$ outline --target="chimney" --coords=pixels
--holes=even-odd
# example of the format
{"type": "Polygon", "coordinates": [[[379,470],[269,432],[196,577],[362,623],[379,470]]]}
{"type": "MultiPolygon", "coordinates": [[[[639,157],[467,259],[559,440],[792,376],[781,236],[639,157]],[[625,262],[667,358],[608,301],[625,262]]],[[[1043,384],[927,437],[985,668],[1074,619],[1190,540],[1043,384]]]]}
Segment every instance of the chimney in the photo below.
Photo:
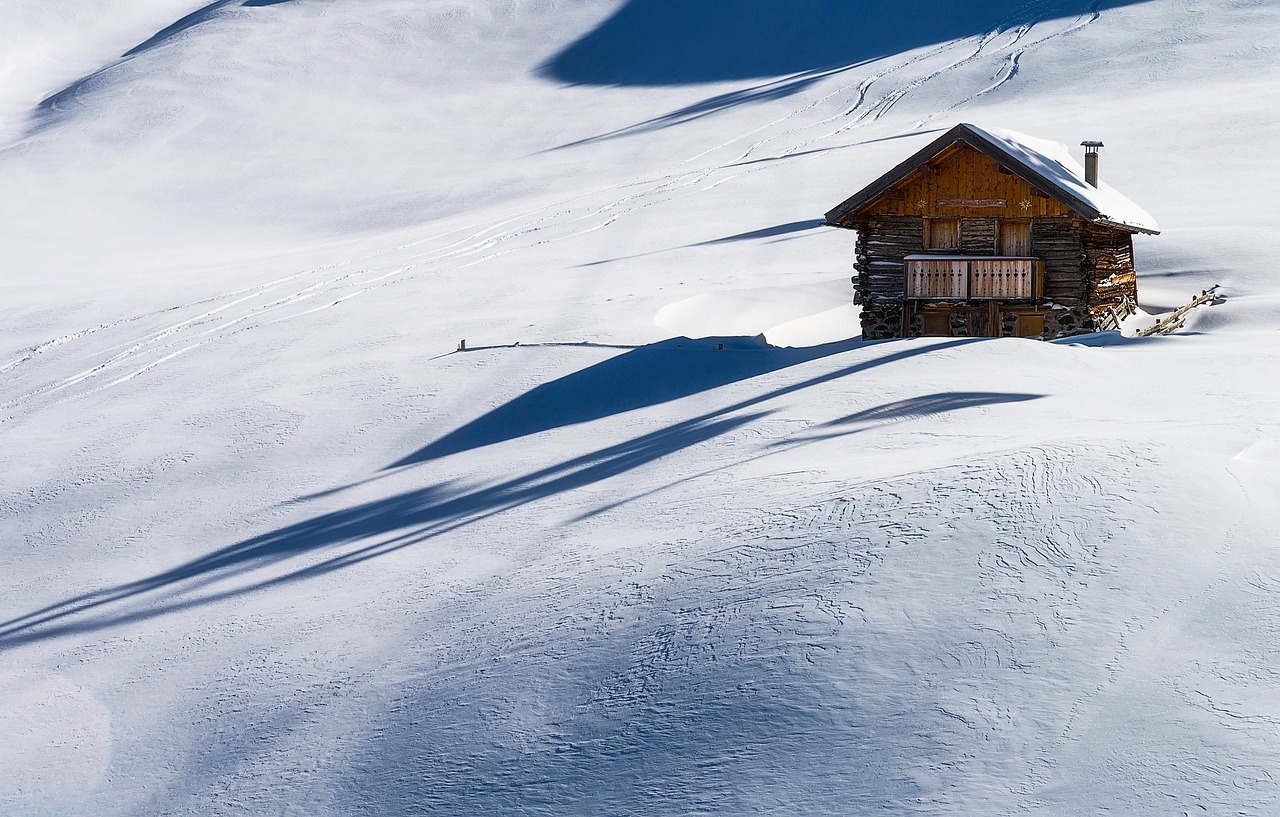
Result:
{"type": "Polygon", "coordinates": [[[1087,140],[1080,143],[1085,149],[1085,179],[1088,184],[1095,187],[1098,187],[1099,153],[1100,149],[1105,145],[1100,141],[1087,140]]]}

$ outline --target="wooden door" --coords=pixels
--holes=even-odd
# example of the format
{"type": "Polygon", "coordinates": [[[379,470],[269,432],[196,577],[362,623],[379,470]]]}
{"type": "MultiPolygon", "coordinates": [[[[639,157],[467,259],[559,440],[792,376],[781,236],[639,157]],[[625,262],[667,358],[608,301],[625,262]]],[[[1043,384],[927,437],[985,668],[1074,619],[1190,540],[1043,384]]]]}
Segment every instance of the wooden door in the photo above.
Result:
{"type": "Polygon", "coordinates": [[[951,335],[949,312],[931,312],[927,311],[922,314],[923,320],[922,335],[928,337],[946,337],[951,335]]]}
{"type": "Polygon", "coordinates": [[[1044,315],[1035,313],[1024,313],[1018,315],[1017,330],[1018,337],[1026,338],[1042,335],[1044,331],[1044,315]]]}

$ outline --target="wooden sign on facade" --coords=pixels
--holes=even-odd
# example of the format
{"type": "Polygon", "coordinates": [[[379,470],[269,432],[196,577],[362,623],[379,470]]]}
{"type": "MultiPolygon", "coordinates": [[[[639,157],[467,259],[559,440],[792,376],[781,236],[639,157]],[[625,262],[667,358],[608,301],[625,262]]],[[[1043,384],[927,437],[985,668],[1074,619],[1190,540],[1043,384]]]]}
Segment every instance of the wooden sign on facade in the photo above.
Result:
{"type": "Polygon", "coordinates": [[[1003,208],[1007,206],[1007,199],[1001,198],[992,198],[988,199],[945,199],[937,201],[939,206],[950,207],[986,207],[1003,208]]]}

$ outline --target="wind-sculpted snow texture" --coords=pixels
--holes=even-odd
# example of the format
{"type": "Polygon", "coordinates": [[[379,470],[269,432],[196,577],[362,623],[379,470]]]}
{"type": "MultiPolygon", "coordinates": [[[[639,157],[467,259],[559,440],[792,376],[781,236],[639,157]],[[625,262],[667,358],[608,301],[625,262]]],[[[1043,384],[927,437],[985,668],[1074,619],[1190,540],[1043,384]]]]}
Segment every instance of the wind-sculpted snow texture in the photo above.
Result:
{"type": "Polygon", "coordinates": [[[1280,551],[1276,545],[1280,460],[1274,179],[1280,6],[1261,0],[945,3],[428,2],[23,0],[0,8],[0,275],[0,813],[113,815],[1280,814],[1280,551]],[[861,343],[851,294],[853,235],[819,227],[821,214],[959,120],[1065,143],[1103,139],[1102,179],[1158,218],[1163,235],[1135,239],[1144,318],[1170,310],[1216,282],[1224,301],[1198,309],[1176,336],[1138,339],[1107,332],[1054,343],[957,338],[861,343]]]}

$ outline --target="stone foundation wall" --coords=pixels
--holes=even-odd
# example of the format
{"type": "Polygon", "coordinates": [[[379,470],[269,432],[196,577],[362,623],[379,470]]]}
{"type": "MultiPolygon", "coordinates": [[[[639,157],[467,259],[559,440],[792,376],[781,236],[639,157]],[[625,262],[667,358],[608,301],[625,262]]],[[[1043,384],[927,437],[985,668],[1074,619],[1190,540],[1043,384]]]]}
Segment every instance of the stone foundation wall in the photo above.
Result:
{"type": "Polygon", "coordinates": [[[862,338],[866,340],[877,340],[901,337],[903,310],[903,300],[879,299],[871,302],[863,302],[861,317],[862,338]]]}
{"type": "Polygon", "coordinates": [[[1087,333],[1095,331],[1095,325],[1092,315],[1087,307],[1080,306],[1071,308],[1056,307],[1045,312],[1045,322],[1043,338],[1047,340],[1062,337],[1087,333]]]}
{"type": "MultiPolygon", "coordinates": [[[[1044,328],[1039,337],[1047,340],[1095,331],[1094,321],[1087,307],[1064,307],[1060,306],[1011,303],[1000,303],[998,337],[1019,337],[1019,314],[1037,314],[1043,316],[1044,328]]],[[[945,312],[950,337],[987,337],[987,325],[990,319],[986,302],[957,302],[929,302],[908,307],[908,326],[907,337],[918,337],[924,335],[925,311],[932,313],[945,312]]],[[[883,334],[878,337],[891,337],[883,334]]]]}

